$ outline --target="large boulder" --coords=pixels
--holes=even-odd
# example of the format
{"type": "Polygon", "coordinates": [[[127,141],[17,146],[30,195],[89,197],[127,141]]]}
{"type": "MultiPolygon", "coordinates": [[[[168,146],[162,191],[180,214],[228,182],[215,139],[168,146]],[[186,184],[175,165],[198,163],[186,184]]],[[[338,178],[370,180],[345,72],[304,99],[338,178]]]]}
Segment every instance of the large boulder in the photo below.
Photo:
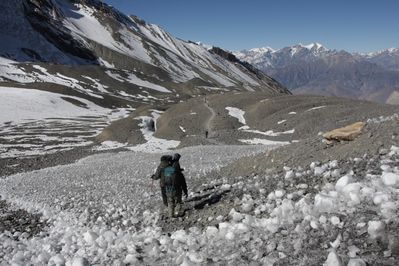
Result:
{"type": "Polygon", "coordinates": [[[326,139],[330,141],[351,141],[361,134],[362,129],[364,128],[365,124],[364,122],[357,122],[341,128],[338,128],[331,131],[324,133],[323,136],[326,139]]]}

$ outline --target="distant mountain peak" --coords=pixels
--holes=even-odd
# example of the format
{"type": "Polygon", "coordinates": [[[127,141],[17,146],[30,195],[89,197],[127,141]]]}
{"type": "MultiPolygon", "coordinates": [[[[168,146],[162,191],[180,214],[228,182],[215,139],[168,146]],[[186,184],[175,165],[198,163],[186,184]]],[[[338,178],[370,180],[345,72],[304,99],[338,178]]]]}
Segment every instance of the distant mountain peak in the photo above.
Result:
{"type": "Polygon", "coordinates": [[[322,49],[326,49],[322,44],[315,42],[313,43],[311,43],[307,45],[304,45],[300,43],[299,46],[300,46],[309,50],[315,49],[316,50],[322,49]]]}
{"type": "Polygon", "coordinates": [[[399,48],[390,48],[386,49],[374,52],[366,53],[360,53],[360,55],[366,57],[366,58],[370,58],[377,57],[383,55],[390,55],[399,54],[399,48]]]}
{"type": "Polygon", "coordinates": [[[250,52],[259,53],[266,53],[270,52],[272,53],[276,51],[276,50],[268,46],[267,47],[253,48],[249,50],[250,52]]]}
{"type": "Polygon", "coordinates": [[[242,50],[238,52],[233,53],[239,58],[246,58],[250,57],[249,61],[257,61],[251,63],[257,63],[262,60],[263,57],[269,58],[275,54],[279,54],[288,52],[289,56],[296,56],[297,53],[313,54],[315,56],[326,53],[332,51],[321,44],[316,42],[315,42],[305,45],[301,43],[295,45],[282,48],[277,50],[272,48],[268,46],[258,48],[254,48],[246,50],[242,50]]]}
{"type": "Polygon", "coordinates": [[[390,48],[388,49],[387,50],[387,51],[392,53],[397,52],[399,52],[399,48],[390,48]]]}

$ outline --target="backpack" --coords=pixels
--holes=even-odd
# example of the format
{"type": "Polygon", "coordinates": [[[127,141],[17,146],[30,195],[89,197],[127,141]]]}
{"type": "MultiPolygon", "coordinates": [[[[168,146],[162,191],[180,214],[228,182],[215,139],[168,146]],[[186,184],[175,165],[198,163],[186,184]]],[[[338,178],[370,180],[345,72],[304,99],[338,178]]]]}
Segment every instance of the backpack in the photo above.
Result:
{"type": "Polygon", "coordinates": [[[175,167],[171,166],[166,166],[163,171],[164,183],[165,188],[167,193],[170,194],[174,195],[176,193],[177,177],[177,172],[175,167]]]}

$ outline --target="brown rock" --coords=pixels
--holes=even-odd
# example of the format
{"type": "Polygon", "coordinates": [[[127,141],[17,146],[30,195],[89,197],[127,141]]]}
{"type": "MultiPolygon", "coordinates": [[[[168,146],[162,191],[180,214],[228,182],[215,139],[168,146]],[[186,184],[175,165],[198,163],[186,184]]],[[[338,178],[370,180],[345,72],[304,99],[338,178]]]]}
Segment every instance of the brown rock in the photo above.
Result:
{"type": "Polygon", "coordinates": [[[331,141],[335,140],[336,141],[351,141],[361,134],[362,129],[364,128],[365,124],[364,122],[356,122],[356,123],[340,128],[324,133],[323,136],[326,140],[331,141]]]}

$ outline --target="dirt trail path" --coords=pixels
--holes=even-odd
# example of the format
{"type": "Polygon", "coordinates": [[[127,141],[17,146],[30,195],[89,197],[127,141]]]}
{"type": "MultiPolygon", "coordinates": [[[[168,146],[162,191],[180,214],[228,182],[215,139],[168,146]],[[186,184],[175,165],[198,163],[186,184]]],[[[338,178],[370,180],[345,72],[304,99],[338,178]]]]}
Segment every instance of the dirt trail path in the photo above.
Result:
{"type": "Polygon", "coordinates": [[[206,137],[207,141],[213,144],[218,145],[224,144],[224,143],[212,138],[213,134],[211,126],[211,124],[216,116],[216,112],[214,110],[209,104],[207,100],[205,98],[204,105],[210,112],[211,114],[211,116],[209,116],[205,123],[205,129],[208,133],[206,137]]]}
{"type": "Polygon", "coordinates": [[[211,113],[211,116],[209,116],[205,123],[205,129],[208,131],[209,135],[210,137],[212,132],[211,128],[211,124],[214,119],[216,115],[216,113],[213,108],[209,106],[209,104],[207,100],[205,100],[204,105],[211,113]]]}

